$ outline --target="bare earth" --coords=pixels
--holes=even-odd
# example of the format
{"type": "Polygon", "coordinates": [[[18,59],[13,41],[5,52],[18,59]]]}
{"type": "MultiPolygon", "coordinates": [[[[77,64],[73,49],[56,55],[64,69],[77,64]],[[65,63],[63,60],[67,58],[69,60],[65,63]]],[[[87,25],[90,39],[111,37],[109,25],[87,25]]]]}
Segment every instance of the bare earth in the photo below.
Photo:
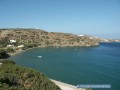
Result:
{"type": "Polygon", "coordinates": [[[58,81],[51,79],[50,78],[51,81],[55,83],[55,84],[61,88],[61,90],[85,90],[87,89],[78,88],[75,86],[68,84],[58,81]]]}

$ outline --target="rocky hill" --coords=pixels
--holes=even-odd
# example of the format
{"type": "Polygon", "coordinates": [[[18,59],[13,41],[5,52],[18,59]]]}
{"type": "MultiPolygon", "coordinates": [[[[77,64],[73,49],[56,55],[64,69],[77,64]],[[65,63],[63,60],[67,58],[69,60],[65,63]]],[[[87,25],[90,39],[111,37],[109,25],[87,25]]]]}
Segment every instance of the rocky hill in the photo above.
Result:
{"type": "Polygon", "coordinates": [[[99,44],[96,39],[97,38],[92,38],[89,36],[81,36],[73,34],[67,33],[61,33],[53,32],[49,32],[39,29],[23,29],[18,28],[14,29],[0,29],[0,43],[7,42],[8,45],[10,40],[14,40],[18,41],[15,43],[18,45],[29,43],[32,43],[38,46],[84,46],[82,47],[87,46],[95,46],[99,45],[99,44]]]}

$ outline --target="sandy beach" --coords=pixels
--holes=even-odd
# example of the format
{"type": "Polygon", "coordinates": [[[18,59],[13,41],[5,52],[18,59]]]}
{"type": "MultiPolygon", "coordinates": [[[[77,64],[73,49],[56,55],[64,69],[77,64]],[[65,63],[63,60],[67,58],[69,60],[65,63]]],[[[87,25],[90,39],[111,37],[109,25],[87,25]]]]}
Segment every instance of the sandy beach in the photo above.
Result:
{"type": "Polygon", "coordinates": [[[58,81],[51,79],[50,78],[51,81],[55,83],[55,84],[61,88],[61,90],[85,90],[87,89],[77,88],[76,86],[68,84],[58,81]]]}
{"type": "Polygon", "coordinates": [[[14,50],[16,51],[12,53],[8,53],[12,56],[16,56],[15,55],[20,53],[26,50],[18,49],[20,50],[14,50]]]}

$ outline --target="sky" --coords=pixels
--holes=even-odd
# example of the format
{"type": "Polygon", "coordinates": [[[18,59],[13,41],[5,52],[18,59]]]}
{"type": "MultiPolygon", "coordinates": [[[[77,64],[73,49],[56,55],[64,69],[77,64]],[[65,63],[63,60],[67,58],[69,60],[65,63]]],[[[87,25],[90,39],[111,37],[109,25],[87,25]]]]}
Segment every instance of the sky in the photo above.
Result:
{"type": "Polygon", "coordinates": [[[67,33],[80,34],[91,35],[99,37],[106,38],[120,39],[120,0],[0,0],[0,28],[38,28],[43,29],[50,32],[63,32],[67,33]]]}

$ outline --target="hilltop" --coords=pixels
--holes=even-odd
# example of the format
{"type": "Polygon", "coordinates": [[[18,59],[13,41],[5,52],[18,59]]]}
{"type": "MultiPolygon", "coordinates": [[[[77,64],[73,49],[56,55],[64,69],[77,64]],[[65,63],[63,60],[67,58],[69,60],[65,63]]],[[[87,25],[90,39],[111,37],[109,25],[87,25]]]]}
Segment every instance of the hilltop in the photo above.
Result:
{"type": "Polygon", "coordinates": [[[33,29],[35,28],[30,29],[16,28],[12,29],[8,28],[10,29],[0,29],[0,43],[4,43],[4,45],[8,45],[10,40],[16,40],[16,44],[15,45],[30,44],[34,44],[36,46],[62,46],[60,47],[65,46],[79,46],[84,47],[91,46],[95,46],[99,45],[99,44],[96,38],[92,38],[89,36],[81,36],[73,34],[67,33],[50,32],[49,32],[39,29],[33,29]]]}

